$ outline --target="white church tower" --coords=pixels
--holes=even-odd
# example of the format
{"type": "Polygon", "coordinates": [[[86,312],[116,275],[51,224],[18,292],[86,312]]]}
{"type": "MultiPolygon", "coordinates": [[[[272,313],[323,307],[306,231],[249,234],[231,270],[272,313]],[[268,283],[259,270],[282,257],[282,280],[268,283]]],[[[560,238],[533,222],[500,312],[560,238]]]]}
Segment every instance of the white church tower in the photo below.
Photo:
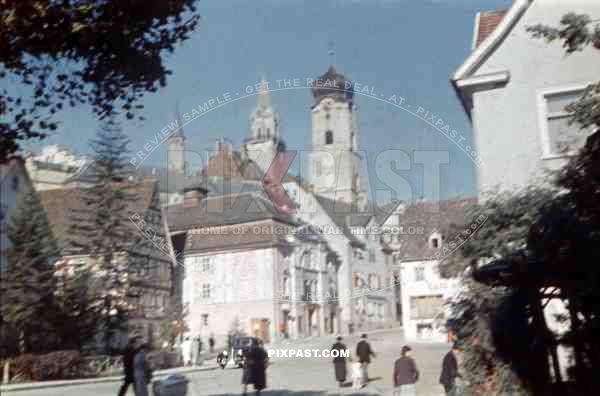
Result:
{"type": "Polygon", "coordinates": [[[275,112],[272,106],[272,101],[267,82],[263,78],[256,101],[256,107],[250,117],[250,130],[251,136],[247,138],[243,146],[242,151],[246,158],[253,160],[265,172],[267,171],[280,148],[284,145],[280,137],[280,121],[279,114],[275,112]]]}
{"type": "Polygon", "coordinates": [[[360,176],[361,157],[358,151],[358,127],[352,82],[336,71],[331,65],[329,69],[323,76],[318,77],[313,84],[312,91],[314,102],[312,109],[312,150],[310,164],[310,181],[315,193],[334,200],[340,200],[363,207],[364,194],[361,187],[360,176]]]}
{"type": "Polygon", "coordinates": [[[177,112],[178,124],[179,129],[168,137],[168,169],[169,173],[185,174],[186,169],[185,156],[185,143],[186,139],[183,132],[183,124],[180,117],[179,112],[177,112]]]}

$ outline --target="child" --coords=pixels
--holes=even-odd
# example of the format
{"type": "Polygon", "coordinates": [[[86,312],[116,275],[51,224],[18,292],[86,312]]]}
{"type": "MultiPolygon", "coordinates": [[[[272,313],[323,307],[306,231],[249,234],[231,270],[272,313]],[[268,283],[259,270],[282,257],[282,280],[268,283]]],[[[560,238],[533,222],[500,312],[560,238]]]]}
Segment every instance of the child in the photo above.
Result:
{"type": "Polygon", "coordinates": [[[362,388],[363,384],[363,374],[362,365],[359,361],[357,357],[352,361],[351,366],[353,389],[358,389],[362,388]]]}

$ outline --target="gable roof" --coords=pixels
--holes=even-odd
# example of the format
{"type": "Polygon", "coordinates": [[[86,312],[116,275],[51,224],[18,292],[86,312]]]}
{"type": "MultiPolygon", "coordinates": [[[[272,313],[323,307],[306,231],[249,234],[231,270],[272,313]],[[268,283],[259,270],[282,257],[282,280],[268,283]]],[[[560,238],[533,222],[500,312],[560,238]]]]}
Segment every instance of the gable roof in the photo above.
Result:
{"type": "Polygon", "coordinates": [[[422,227],[422,233],[416,232],[400,234],[400,244],[399,254],[402,259],[407,261],[425,259],[436,260],[436,255],[441,249],[429,248],[429,236],[434,232],[438,231],[446,242],[454,239],[458,235],[448,235],[447,230],[453,224],[461,224],[464,220],[467,207],[476,203],[477,198],[466,198],[441,201],[425,201],[406,206],[400,218],[400,227],[404,230],[408,231],[409,227],[422,227]]]}
{"type": "Polygon", "coordinates": [[[467,115],[471,119],[472,95],[476,87],[489,86],[493,87],[507,83],[510,77],[509,71],[503,71],[474,77],[475,73],[502,43],[529,7],[533,0],[516,0],[508,10],[501,10],[484,12],[477,14],[473,43],[473,51],[451,77],[450,81],[467,115]]]}
{"type": "MultiPolygon", "coordinates": [[[[72,246],[74,236],[70,234],[70,229],[75,220],[73,216],[74,212],[84,209],[84,203],[82,200],[81,187],[68,187],[58,189],[44,190],[38,192],[40,199],[45,210],[54,235],[58,242],[60,248],[66,253],[73,253],[72,246]]],[[[152,205],[152,201],[154,194],[158,187],[156,180],[146,178],[143,182],[129,185],[127,188],[129,192],[135,194],[139,198],[134,201],[130,202],[126,211],[133,213],[137,213],[142,217],[152,205]]],[[[132,222],[132,233],[140,233],[132,222]]],[[[78,252],[79,255],[85,252],[78,252]]]]}
{"type": "Polygon", "coordinates": [[[485,11],[478,13],[476,19],[476,27],[473,41],[474,43],[473,48],[477,48],[497,27],[507,13],[509,9],[500,9],[502,10],[485,11]]]}
{"type": "Polygon", "coordinates": [[[499,16],[491,17],[486,17],[486,23],[485,30],[490,30],[482,38],[472,53],[467,58],[454,74],[450,80],[454,81],[465,78],[473,74],[481,65],[495,50],[512,30],[533,0],[515,0],[511,7],[506,11],[498,23],[494,25],[493,21],[499,16]]]}

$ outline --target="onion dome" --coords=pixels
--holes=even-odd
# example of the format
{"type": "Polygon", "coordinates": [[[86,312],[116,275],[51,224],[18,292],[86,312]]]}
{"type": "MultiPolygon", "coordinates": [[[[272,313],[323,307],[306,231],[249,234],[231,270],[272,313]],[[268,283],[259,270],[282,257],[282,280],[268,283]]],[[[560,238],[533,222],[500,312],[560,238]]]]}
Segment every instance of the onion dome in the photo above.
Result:
{"type": "Polygon", "coordinates": [[[352,82],[343,75],[338,73],[333,66],[330,66],[326,73],[314,80],[312,84],[312,93],[316,104],[326,97],[330,97],[337,101],[352,102],[354,94],[352,82]]]}

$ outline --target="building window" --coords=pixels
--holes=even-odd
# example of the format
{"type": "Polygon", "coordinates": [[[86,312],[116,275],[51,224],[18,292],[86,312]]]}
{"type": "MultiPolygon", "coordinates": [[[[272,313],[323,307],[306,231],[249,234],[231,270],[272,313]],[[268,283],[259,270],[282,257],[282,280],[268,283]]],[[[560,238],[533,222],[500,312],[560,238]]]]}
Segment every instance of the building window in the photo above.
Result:
{"type": "Polygon", "coordinates": [[[212,258],[210,257],[202,257],[201,260],[201,266],[202,272],[212,272],[212,258]]]}
{"type": "Polygon", "coordinates": [[[434,232],[430,235],[429,240],[429,247],[433,249],[437,249],[441,247],[442,242],[443,238],[441,234],[438,232],[434,232]]]}
{"type": "Polygon", "coordinates": [[[333,144],[333,132],[329,130],[330,131],[326,131],[325,136],[325,144],[328,145],[333,144]]]}
{"type": "Polygon", "coordinates": [[[573,116],[566,110],[566,106],[577,101],[583,92],[581,89],[558,92],[547,93],[542,96],[543,106],[541,113],[544,117],[541,121],[542,125],[542,139],[543,151],[545,156],[562,156],[573,155],[585,142],[586,137],[591,131],[581,130],[578,124],[569,124],[573,116]]]}
{"type": "Polygon", "coordinates": [[[266,136],[267,138],[270,137],[270,128],[267,128],[266,131],[266,136]]]}
{"type": "Polygon", "coordinates": [[[360,278],[358,274],[359,273],[354,273],[353,276],[353,283],[356,288],[360,286],[360,278]]]}
{"type": "Polygon", "coordinates": [[[287,297],[289,296],[290,284],[290,280],[288,276],[284,276],[283,279],[283,288],[282,293],[283,297],[287,297]]]}
{"type": "Polygon", "coordinates": [[[19,187],[19,180],[18,176],[14,175],[11,181],[11,186],[13,190],[13,191],[17,191],[19,187]]]}
{"type": "Polygon", "coordinates": [[[210,315],[206,314],[202,314],[202,322],[204,326],[207,326],[208,324],[208,316],[210,315]]]}
{"type": "Polygon", "coordinates": [[[424,281],[425,279],[425,268],[422,266],[420,266],[415,268],[415,281],[417,282],[424,281]]]}
{"type": "Polygon", "coordinates": [[[205,299],[210,299],[211,290],[210,285],[211,284],[203,284],[202,287],[202,298],[205,299]]]}
{"type": "Polygon", "coordinates": [[[424,296],[412,297],[410,300],[410,319],[431,319],[437,316],[441,312],[443,312],[444,306],[443,299],[441,295],[435,296],[424,296]]]}
{"type": "Polygon", "coordinates": [[[328,121],[331,117],[329,113],[326,113],[325,116],[325,117],[328,121]]]}

